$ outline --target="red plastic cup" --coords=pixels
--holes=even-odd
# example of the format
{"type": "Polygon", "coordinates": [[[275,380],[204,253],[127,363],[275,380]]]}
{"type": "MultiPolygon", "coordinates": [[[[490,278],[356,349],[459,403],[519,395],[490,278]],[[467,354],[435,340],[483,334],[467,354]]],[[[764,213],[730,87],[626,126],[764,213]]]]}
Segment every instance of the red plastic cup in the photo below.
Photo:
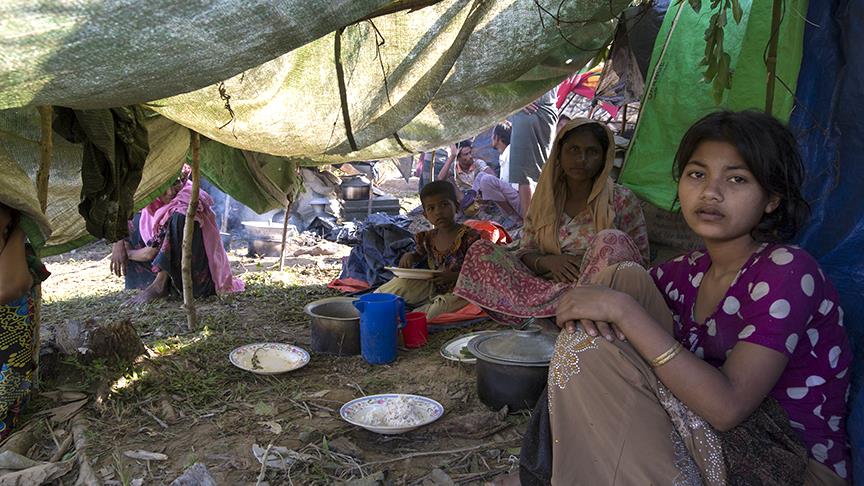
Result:
{"type": "Polygon", "coordinates": [[[426,314],[422,312],[411,312],[406,314],[406,324],[402,330],[404,345],[408,348],[418,348],[423,346],[427,343],[428,334],[426,314]]]}

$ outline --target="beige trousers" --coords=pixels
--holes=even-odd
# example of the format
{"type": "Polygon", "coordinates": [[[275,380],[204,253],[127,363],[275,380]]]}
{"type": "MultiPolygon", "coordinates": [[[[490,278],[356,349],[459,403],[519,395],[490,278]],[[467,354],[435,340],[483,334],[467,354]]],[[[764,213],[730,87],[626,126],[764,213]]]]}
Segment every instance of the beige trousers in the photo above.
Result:
{"type": "MultiPolygon", "coordinates": [[[[581,328],[576,333],[560,332],[548,377],[549,412],[553,446],[552,485],[722,485],[727,483],[723,451],[719,437],[712,427],[676,399],[659,381],[648,364],[629,343],[589,337],[581,328]]],[[[672,316],[651,278],[641,267],[624,263],[602,270],[592,281],[630,294],[661,324],[672,331],[672,316]]],[[[805,476],[805,485],[842,485],[846,483],[822,464],[810,459],[805,476]]]]}

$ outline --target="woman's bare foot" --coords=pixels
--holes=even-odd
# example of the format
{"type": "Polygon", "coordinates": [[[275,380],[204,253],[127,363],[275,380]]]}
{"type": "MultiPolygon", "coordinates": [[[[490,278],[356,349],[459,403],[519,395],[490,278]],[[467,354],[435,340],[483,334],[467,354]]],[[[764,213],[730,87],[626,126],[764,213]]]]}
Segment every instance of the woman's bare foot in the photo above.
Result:
{"type": "Polygon", "coordinates": [[[167,272],[159,272],[153,282],[135,296],[129,299],[122,304],[122,307],[134,307],[154,301],[162,297],[166,294],[168,276],[167,272]]]}

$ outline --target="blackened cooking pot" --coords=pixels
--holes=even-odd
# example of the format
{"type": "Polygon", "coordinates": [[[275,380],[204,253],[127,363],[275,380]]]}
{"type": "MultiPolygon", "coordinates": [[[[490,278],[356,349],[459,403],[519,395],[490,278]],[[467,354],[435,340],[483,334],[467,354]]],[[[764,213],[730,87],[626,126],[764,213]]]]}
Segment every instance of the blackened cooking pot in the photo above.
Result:
{"type": "Polygon", "coordinates": [[[549,365],[554,349],[556,336],[541,332],[540,326],[532,326],[524,330],[511,330],[477,336],[468,342],[468,350],[477,357],[476,367],[478,396],[483,403],[494,410],[499,410],[506,405],[511,412],[526,409],[533,409],[547,382],[549,365]]]}

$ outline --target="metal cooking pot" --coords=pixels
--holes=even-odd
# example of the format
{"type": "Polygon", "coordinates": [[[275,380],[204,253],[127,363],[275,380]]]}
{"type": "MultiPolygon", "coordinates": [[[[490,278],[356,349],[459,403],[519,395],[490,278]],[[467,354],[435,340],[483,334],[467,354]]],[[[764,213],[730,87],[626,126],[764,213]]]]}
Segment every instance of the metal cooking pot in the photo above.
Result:
{"type": "Polygon", "coordinates": [[[334,297],[318,300],[307,304],[304,309],[305,313],[311,317],[311,347],[314,352],[341,356],[360,355],[360,318],[359,313],[352,303],[356,299],[345,297],[334,297]]]}
{"type": "Polygon", "coordinates": [[[340,186],[343,199],[348,200],[360,200],[369,199],[370,191],[370,183],[368,179],[362,176],[351,176],[344,179],[340,186]]]}
{"type": "Polygon", "coordinates": [[[540,326],[532,326],[522,330],[511,330],[477,336],[468,342],[468,350],[477,357],[476,367],[478,395],[481,401],[494,410],[499,410],[506,405],[511,412],[526,409],[533,409],[547,382],[548,370],[554,348],[556,336],[541,332],[540,326]]]}

